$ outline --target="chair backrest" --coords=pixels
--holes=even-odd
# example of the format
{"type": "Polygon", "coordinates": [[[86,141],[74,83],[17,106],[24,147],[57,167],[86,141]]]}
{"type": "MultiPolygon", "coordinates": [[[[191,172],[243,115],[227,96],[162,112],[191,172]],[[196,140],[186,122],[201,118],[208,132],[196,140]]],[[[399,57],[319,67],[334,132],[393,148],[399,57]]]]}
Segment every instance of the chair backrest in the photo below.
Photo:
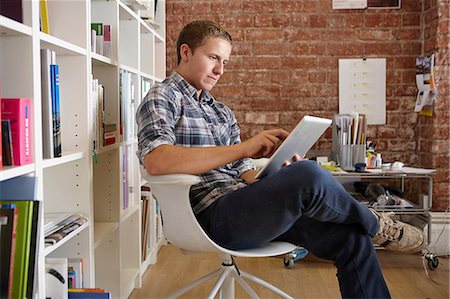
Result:
{"type": "Polygon", "coordinates": [[[164,235],[168,241],[181,249],[189,251],[208,252],[221,252],[220,247],[213,242],[206,234],[198,223],[191,206],[189,196],[190,187],[200,181],[199,177],[193,175],[181,174],[176,174],[156,176],[150,176],[142,165],[141,167],[141,173],[143,177],[149,184],[153,195],[158,201],[162,215],[164,235]]]}

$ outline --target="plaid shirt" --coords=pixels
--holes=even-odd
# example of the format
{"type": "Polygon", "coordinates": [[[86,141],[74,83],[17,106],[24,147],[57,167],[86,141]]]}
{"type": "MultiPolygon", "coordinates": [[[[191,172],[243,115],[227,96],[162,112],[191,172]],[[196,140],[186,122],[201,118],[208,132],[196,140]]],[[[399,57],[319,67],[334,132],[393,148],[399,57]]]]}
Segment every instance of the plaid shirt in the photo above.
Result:
{"type": "MultiPolygon", "coordinates": [[[[150,90],[139,107],[136,116],[138,127],[138,137],[139,141],[137,155],[143,165],[144,156],[160,145],[165,144],[188,147],[224,146],[240,143],[240,131],[233,113],[227,106],[215,100],[209,92],[203,91],[199,100],[195,88],[186,81],[178,73],[174,72],[161,83],[156,83],[150,90]]],[[[239,177],[242,173],[255,168],[250,159],[241,159],[204,173],[200,175],[201,182],[191,187],[190,193],[191,203],[194,213],[198,214],[217,199],[225,194],[246,186],[245,181],[239,177]]]]}

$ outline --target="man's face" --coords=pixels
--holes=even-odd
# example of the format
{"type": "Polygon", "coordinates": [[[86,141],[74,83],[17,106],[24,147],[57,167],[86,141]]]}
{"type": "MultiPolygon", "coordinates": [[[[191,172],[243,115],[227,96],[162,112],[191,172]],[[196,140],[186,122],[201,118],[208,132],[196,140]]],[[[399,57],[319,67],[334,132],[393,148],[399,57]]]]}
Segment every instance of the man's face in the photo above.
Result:
{"type": "Polygon", "coordinates": [[[231,53],[232,47],[230,43],[224,39],[220,38],[208,38],[204,43],[204,44],[196,48],[194,52],[186,45],[186,57],[182,58],[184,63],[186,63],[187,77],[185,79],[199,91],[203,90],[210,91],[218,81],[224,70],[224,66],[228,61],[231,53]]]}

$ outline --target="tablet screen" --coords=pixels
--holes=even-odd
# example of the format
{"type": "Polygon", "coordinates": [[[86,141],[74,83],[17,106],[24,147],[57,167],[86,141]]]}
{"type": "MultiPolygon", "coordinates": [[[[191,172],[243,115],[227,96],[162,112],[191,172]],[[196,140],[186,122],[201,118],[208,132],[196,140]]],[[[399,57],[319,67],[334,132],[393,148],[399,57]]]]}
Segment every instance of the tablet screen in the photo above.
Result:
{"type": "Polygon", "coordinates": [[[271,157],[268,162],[257,174],[255,178],[260,179],[279,170],[285,161],[290,161],[296,153],[301,157],[304,157],[307,153],[332,123],[331,119],[322,118],[311,116],[304,116],[302,119],[283,142],[271,157]]]}

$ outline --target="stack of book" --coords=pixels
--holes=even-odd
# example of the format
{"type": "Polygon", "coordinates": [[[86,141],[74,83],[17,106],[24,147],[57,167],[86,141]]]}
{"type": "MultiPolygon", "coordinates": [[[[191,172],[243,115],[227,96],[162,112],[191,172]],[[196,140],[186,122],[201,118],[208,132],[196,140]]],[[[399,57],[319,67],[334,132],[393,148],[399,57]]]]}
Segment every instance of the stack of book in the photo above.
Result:
{"type": "Polygon", "coordinates": [[[74,213],[46,213],[44,216],[44,226],[45,246],[50,246],[55,244],[59,241],[82,225],[88,221],[82,214],[74,213]]]}
{"type": "Polygon", "coordinates": [[[91,23],[91,51],[109,58],[111,58],[111,25],[100,23],[91,23]]]}
{"type": "Polygon", "coordinates": [[[59,66],[56,62],[56,53],[49,49],[41,49],[41,77],[42,111],[43,158],[50,158],[61,157],[62,152],[61,137],[61,109],[59,71],[59,66]]]}
{"type": "Polygon", "coordinates": [[[23,176],[0,182],[0,217],[2,221],[0,228],[0,242],[1,246],[0,255],[0,298],[32,298],[34,293],[34,280],[35,276],[37,248],[37,236],[39,212],[39,201],[36,201],[36,178],[29,176],[23,176]]]}
{"type": "Polygon", "coordinates": [[[32,149],[33,149],[32,134],[32,128],[31,99],[27,98],[2,98],[0,107],[1,119],[1,138],[2,148],[0,152],[2,156],[2,166],[18,166],[28,164],[33,162],[32,149]]]}

